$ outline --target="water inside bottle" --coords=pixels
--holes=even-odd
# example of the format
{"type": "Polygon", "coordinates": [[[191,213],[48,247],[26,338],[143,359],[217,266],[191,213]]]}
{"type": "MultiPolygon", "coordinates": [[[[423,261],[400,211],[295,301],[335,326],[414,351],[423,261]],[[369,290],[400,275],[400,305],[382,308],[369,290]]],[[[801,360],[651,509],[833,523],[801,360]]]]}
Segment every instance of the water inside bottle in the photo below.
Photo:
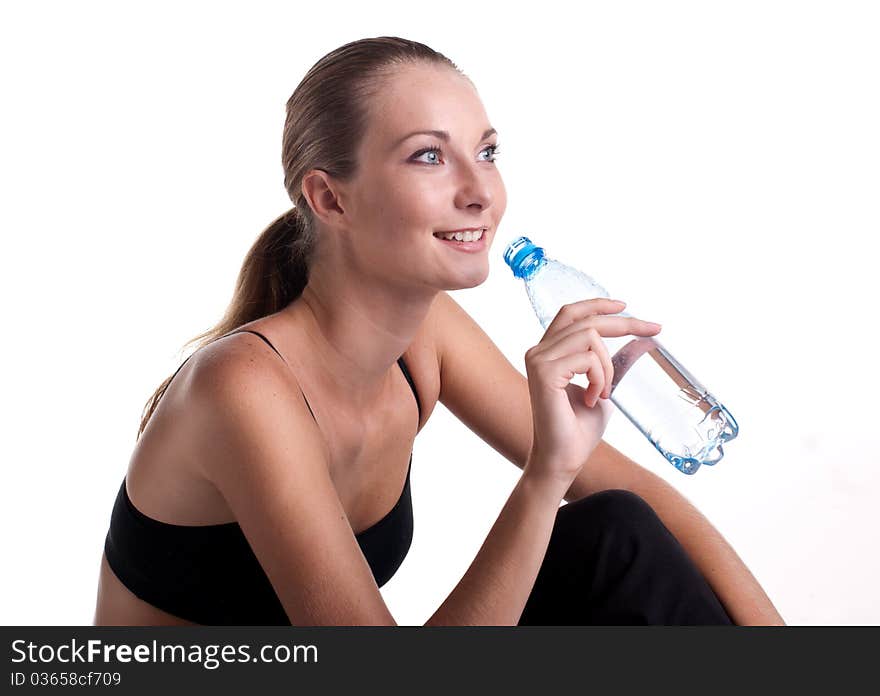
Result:
{"type": "Polygon", "coordinates": [[[713,465],[723,458],[723,444],[735,438],[739,430],[738,425],[728,410],[653,337],[603,337],[614,366],[611,400],[670,463],[683,473],[694,474],[702,464],[713,465]],[[649,429],[628,416],[630,412],[651,413],[644,421],[651,424],[649,429]],[[676,384],[678,400],[669,401],[670,380],[676,384]]]}

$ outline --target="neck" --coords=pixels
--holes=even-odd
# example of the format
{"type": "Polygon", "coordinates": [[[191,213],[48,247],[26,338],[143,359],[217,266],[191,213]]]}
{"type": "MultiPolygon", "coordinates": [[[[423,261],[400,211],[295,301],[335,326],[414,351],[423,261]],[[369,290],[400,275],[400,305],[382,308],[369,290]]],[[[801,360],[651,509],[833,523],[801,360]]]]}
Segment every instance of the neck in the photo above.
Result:
{"type": "Polygon", "coordinates": [[[365,409],[378,402],[386,387],[394,364],[412,343],[428,312],[437,291],[431,289],[414,295],[411,287],[401,288],[360,276],[352,283],[352,274],[324,273],[317,267],[313,267],[302,295],[283,311],[296,317],[298,326],[302,327],[311,370],[323,388],[331,394],[333,401],[349,404],[356,410],[365,409]]]}

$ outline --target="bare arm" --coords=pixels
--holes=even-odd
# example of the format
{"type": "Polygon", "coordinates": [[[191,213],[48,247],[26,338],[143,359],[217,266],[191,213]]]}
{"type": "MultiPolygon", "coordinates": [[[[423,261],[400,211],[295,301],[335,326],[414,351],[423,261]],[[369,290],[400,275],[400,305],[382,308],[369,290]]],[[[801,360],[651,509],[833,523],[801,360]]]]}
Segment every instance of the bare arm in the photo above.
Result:
{"type": "MultiPolygon", "coordinates": [[[[523,468],[531,451],[533,422],[527,378],[512,365],[475,321],[447,293],[440,293],[432,310],[433,331],[441,367],[441,402],[476,434],[517,467],[523,468]]],[[[782,625],[783,620],[755,578],[724,538],[694,506],[665,481],[636,463],[602,440],[594,450],[565,496],[568,502],[605,489],[626,489],[639,495],[651,505],[668,528],[680,542],[710,584],[731,617],[738,624],[782,625]]]]}
{"type": "Polygon", "coordinates": [[[532,589],[547,550],[562,491],[549,489],[545,483],[534,480],[524,471],[474,560],[461,580],[424,625],[517,625],[532,589]]]}

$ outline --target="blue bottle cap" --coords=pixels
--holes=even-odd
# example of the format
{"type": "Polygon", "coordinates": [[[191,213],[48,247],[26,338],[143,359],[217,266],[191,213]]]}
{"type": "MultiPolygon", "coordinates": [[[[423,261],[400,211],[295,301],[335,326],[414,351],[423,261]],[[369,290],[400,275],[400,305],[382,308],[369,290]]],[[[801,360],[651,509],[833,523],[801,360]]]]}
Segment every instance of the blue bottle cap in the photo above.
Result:
{"type": "Polygon", "coordinates": [[[504,260],[509,266],[516,277],[522,278],[531,274],[544,257],[544,249],[532,243],[530,239],[524,236],[520,236],[512,241],[507,247],[504,252],[504,260]]]}

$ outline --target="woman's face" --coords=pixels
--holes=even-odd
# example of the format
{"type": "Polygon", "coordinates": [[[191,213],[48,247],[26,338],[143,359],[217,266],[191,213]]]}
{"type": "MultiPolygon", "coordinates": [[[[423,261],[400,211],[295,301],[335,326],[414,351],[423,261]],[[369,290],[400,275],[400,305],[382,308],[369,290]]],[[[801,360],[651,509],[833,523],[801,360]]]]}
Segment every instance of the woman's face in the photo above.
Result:
{"type": "Polygon", "coordinates": [[[360,272],[395,279],[405,286],[420,285],[443,291],[479,286],[489,274],[488,252],[506,207],[506,191],[493,154],[496,139],[478,94],[468,80],[448,67],[419,65],[403,68],[392,76],[371,105],[370,125],[358,153],[359,169],[356,178],[346,183],[342,206],[354,227],[344,240],[349,262],[358,264],[360,272]],[[482,248],[472,252],[439,239],[434,233],[484,226],[482,248]],[[409,134],[424,130],[446,131],[448,139],[430,134],[409,134]]]}

